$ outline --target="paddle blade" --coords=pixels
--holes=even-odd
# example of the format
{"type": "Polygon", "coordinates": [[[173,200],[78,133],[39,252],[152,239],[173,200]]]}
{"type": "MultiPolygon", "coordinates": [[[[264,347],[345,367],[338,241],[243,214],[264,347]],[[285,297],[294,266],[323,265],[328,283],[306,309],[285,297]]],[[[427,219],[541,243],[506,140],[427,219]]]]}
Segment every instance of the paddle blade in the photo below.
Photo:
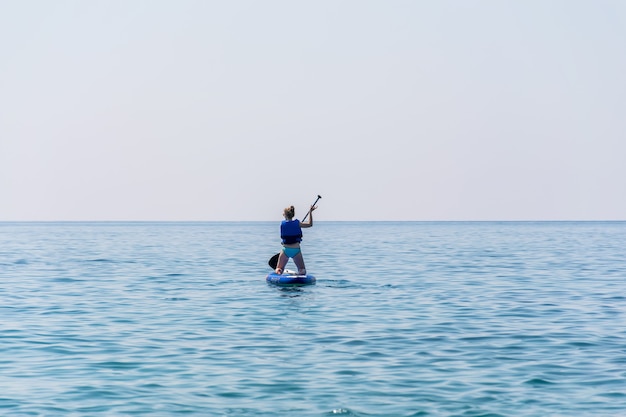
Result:
{"type": "Polygon", "coordinates": [[[269,259],[268,264],[272,269],[276,269],[278,262],[278,260],[280,253],[277,253],[269,259]]]}

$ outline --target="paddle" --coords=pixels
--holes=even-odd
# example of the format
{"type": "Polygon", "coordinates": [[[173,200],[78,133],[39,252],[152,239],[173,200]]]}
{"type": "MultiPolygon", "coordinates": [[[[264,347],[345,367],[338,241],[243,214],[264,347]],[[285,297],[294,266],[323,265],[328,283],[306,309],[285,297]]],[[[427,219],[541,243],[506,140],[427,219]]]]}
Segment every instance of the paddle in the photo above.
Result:
{"type": "MultiPolygon", "coordinates": [[[[269,259],[268,264],[272,269],[276,269],[278,262],[278,260],[280,253],[277,253],[269,259]]],[[[314,207],[317,202],[322,198],[321,195],[318,195],[316,200],[315,201],[310,207],[314,207]]],[[[309,210],[303,219],[302,222],[304,222],[311,212],[311,208],[309,210]]]]}

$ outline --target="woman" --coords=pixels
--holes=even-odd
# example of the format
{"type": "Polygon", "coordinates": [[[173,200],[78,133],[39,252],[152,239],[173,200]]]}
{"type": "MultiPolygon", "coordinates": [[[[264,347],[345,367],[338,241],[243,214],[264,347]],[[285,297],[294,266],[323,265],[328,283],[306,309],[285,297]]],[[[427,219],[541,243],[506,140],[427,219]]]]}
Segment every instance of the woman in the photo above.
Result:
{"type": "Polygon", "coordinates": [[[313,226],[313,212],[317,207],[311,205],[309,221],[301,223],[298,219],[294,219],[295,213],[294,205],[284,209],[283,215],[285,219],[282,221],[280,229],[283,248],[280,252],[276,269],[276,274],[282,274],[285,266],[291,257],[298,268],[299,275],[306,275],[306,270],[304,261],[300,247],[300,243],[302,239],[302,232],[301,228],[308,228],[313,226]]]}

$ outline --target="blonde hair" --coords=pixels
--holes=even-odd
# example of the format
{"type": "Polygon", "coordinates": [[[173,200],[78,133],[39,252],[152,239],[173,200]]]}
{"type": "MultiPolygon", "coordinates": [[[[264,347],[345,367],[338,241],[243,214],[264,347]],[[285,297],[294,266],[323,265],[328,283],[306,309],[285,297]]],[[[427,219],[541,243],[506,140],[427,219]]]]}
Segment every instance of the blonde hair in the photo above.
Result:
{"type": "Polygon", "coordinates": [[[284,215],[289,219],[293,219],[293,218],[295,215],[295,209],[293,205],[289,207],[286,207],[284,210],[284,215]]]}

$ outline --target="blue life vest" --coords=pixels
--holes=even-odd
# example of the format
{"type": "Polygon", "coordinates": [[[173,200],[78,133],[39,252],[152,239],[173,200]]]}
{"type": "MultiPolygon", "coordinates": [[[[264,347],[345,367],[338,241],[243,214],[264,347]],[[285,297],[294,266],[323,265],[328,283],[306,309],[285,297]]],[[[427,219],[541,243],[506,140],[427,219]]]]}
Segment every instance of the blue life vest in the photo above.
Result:
{"type": "Polygon", "coordinates": [[[281,231],[282,244],[291,244],[301,242],[302,238],[302,232],[299,221],[300,220],[296,219],[291,221],[283,220],[280,227],[281,231]]]}

